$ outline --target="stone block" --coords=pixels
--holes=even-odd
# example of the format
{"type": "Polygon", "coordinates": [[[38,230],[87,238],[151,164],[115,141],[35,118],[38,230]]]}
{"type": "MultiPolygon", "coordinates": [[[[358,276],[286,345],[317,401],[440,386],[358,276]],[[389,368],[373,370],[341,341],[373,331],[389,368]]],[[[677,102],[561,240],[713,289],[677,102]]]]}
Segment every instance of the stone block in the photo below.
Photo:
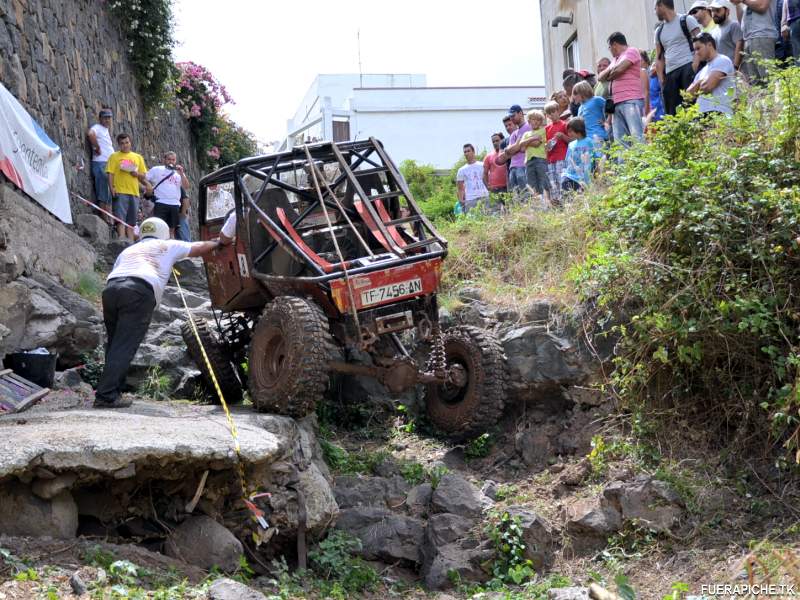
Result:
{"type": "Polygon", "coordinates": [[[110,229],[108,224],[101,218],[94,214],[84,214],[76,215],[75,222],[82,235],[89,237],[92,241],[100,243],[107,243],[110,239],[110,229]]]}
{"type": "Polygon", "coordinates": [[[96,255],[91,246],[36,202],[8,185],[0,185],[0,238],[4,243],[3,253],[14,258],[21,263],[23,272],[30,274],[37,272],[44,272],[58,279],[63,278],[68,273],[74,275],[94,268],[96,255]]]}
{"type": "Polygon", "coordinates": [[[0,488],[0,505],[3,509],[0,513],[0,534],[15,536],[70,538],[75,537],[78,525],[78,514],[77,505],[68,491],[63,490],[48,500],[42,499],[33,494],[28,487],[20,483],[13,483],[0,488]]]}

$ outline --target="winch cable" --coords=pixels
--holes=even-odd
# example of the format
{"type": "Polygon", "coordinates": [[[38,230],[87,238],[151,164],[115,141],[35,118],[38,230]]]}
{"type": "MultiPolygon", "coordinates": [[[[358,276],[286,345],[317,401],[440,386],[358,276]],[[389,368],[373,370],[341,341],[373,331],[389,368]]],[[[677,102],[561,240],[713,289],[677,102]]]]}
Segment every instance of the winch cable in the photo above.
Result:
{"type": "MultiPolygon", "coordinates": [[[[253,500],[262,495],[258,494],[249,495],[247,491],[246,477],[237,428],[220,386],[216,375],[202,341],[188,305],[179,280],[180,273],[173,267],[172,272],[190,325],[201,352],[203,361],[210,375],[214,387],[226,416],[227,425],[233,441],[239,482],[241,488],[242,500],[251,513],[252,518],[262,529],[267,530],[270,526],[264,517],[265,513],[254,504],[253,500]]],[[[258,544],[260,540],[254,540],[258,544]]]]}
{"type": "Polygon", "coordinates": [[[303,146],[307,159],[313,180],[335,249],[339,258],[350,299],[351,309],[359,339],[362,339],[361,329],[356,306],[354,293],[352,284],[343,255],[340,249],[336,236],[319,183],[317,175],[317,168],[314,163],[307,145],[303,146]]]}

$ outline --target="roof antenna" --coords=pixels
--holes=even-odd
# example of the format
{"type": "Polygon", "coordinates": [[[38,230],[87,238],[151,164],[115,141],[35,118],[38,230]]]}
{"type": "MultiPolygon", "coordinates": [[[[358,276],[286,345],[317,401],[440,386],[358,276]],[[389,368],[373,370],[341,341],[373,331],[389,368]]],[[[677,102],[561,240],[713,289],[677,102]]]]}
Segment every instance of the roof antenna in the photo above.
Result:
{"type": "Polygon", "coordinates": [[[360,83],[359,87],[363,88],[363,77],[361,57],[360,33],[360,27],[357,30],[357,40],[358,54],[359,76],[360,83]]]}

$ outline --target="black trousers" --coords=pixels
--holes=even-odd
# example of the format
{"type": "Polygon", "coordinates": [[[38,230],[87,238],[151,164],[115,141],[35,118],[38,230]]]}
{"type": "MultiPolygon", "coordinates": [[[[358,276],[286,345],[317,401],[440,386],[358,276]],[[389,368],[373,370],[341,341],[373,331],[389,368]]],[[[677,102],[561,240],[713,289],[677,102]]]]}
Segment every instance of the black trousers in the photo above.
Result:
{"type": "Polygon", "coordinates": [[[103,313],[107,336],[104,369],[97,387],[95,398],[107,402],[113,402],[120,396],[130,364],[148,329],[156,304],[154,293],[149,284],[141,279],[132,277],[110,279],[102,294],[103,313]]]}
{"type": "Polygon", "coordinates": [[[672,71],[665,75],[662,91],[664,110],[667,115],[675,115],[679,106],[685,104],[681,96],[681,91],[686,90],[694,80],[695,74],[691,62],[672,71]]]}

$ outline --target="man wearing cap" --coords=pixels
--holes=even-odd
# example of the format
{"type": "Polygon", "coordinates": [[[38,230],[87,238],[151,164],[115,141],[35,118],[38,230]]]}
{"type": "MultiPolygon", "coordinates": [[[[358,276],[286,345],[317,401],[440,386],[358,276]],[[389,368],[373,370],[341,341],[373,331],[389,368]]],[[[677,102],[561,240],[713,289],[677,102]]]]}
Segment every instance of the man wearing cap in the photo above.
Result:
{"type": "MultiPolygon", "coordinates": [[[[86,134],[92,151],[92,174],[94,185],[95,197],[100,208],[109,212],[111,207],[111,197],[108,178],[106,171],[107,162],[114,150],[110,131],[113,114],[110,108],[104,107],[99,111],[98,118],[99,122],[90,127],[86,134]]],[[[105,214],[103,218],[107,220],[105,214]]]]}
{"type": "Polygon", "coordinates": [[[742,27],[744,39],[744,59],[741,66],[743,72],[751,84],[758,84],[763,82],[767,75],[767,68],[763,61],[775,59],[775,45],[779,36],[776,24],[776,17],[777,11],[776,0],[731,0],[734,5],[740,5],[744,7],[744,14],[742,20],[742,27]]]}
{"type": "Polygon", "coordinates": [[[527,177],[525,163],[525,150],[513,150],[512,148],[525,132],[530,131],[530,126],[526,120],[521,106],[515,104],[510,107],[508,116],[510,116],[513,122],[518,128],[512,132],[508,139],[508,143],[506,149],[499,153],[496,163],[501,165],[510,160],[510,167],[508,175],[508,191],[512,192],[524,190],[527,184],[527,177]]]}
{"type": "Polygon", "coordinates": [[[107,336],[104,368],[95,393],[94,408],[123,408],[131,405],[131,400],[122,398],[121,393],[130,364],[148,329],[154,310],[159,303],[175,263],[184,258],[204,255],[219,247],[219,241],[210,241],[189,243],[170,239],[169,227],[162,219],[148,218],[141,225],[141,240],[122,251],[118,257],[109,276],[102,294],[103,314],[107,336]]]}
{"type": "Polygon", "coordinates": [[[727,57],[732,61],[734,68],[738,70],[741,64],[743,47],[743,33],[740,25],[736,17],[736,10],[730,0],[712,0],[709,4],[713,20],[719,26],[712,34],[715,40],[717,52],[727,57]]]}
{"type": "Polygon", "coordinates": [[[709,7],[709,3],[705,0],[697,0],[692,5],[688,14],[694,17],[698,22],[700,24],[702,33],[711,33],[719,27],[713,20],[709,7]]]}

